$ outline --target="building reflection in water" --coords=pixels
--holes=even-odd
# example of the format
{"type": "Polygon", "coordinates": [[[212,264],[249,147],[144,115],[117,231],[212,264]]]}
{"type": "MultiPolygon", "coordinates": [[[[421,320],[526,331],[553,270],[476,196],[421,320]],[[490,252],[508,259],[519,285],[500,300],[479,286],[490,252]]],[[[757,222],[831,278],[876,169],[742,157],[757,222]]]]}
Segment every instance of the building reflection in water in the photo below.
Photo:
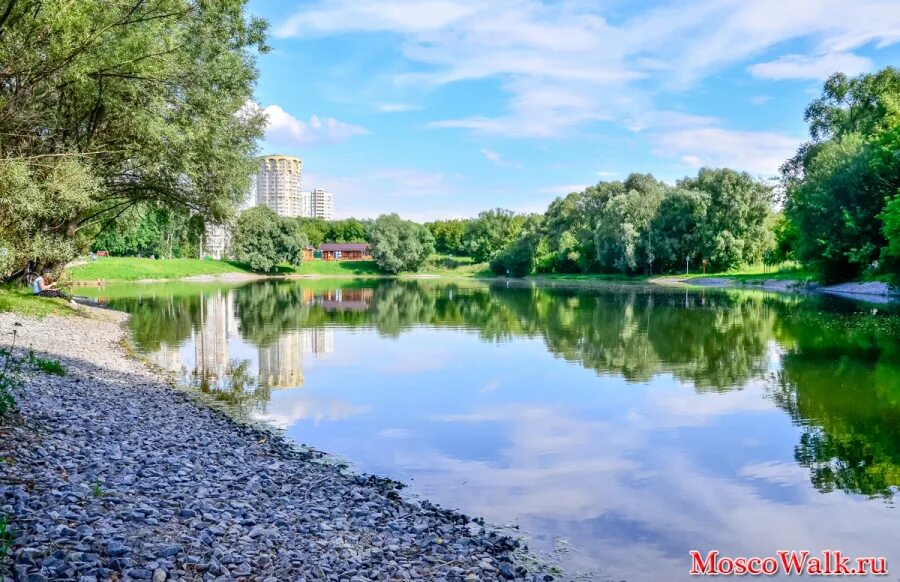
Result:
{"type": "Polygon", "coordinates": [[[206,296],[200,304],[201,327],[195,330],[193,335],[195,355],[195,365],[197,373],[212,380],[224,379],[229,360],[229,339],[238,337],[237,321],[235,316],[234,301],[234,294],[221,290],[206,296]]]}
{"type": "Polygon", "coordinates": [[[334,352],[334,333],[332,328],[311,328],[288,332],[284,334],[271,346],[258,348],[258,384],[262,387],[274,388],[297,387],[303,385],[303,354],[323,355],[334,352]]]}
{"type": "MultiPolygon", "coordinates": [[[[243,342],[239,332],[234,291],[221,290],[204,296],[199,303],[199,324],[192,330],[193,362],[184,362],[190,356],[182,352],[181,346],[162,343],[151,359],[158,365],[168,370],[204,379],[208,384],[226,385],[237,360],[233,361],[231,352],[234,346],[243,342]]],[[[334,329],[327,327],[316,327],[283,332],[272,344],[256,347],[257,372],[255,385],[265,389],[298,387],[303,385],[303,355],[323,356],[334,352],[334,329]]],[[[337,289],[304,293],[304,302],[327,311],[345,310],[360,311],[368,309],[372,296],[372,288],[360,289],[337,289]]]]}

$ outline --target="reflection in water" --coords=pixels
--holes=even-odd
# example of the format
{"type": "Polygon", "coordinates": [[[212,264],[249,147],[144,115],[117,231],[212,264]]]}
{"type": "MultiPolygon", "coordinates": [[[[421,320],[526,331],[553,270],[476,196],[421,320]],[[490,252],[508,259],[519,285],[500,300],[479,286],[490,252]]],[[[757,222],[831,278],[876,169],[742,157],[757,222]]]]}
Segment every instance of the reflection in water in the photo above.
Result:
{"type": "Polygon", "coordinates": [[[894,553],[892,498],[900,484],[900,326],[896,313],[867,310],[841,300],[720,291],[696,293],[633,285],[586,290],[422,281],[331,282],[261,282],[229,289],[171,285],[103,290],[112,305],[130,312],[135,342],[165,368],[181,371],[195,386],[287,430],[291,437],[346,456],[363,469],[413,482],[413,490],[493,521],[520,525],[539,550],[556,553],[563,566],[591,577],[635,580],[686,579],[688,549],[718,549],[726,555],[770,554],[781,548],[820,550],[828,546],[863,555],[894,553]]]}

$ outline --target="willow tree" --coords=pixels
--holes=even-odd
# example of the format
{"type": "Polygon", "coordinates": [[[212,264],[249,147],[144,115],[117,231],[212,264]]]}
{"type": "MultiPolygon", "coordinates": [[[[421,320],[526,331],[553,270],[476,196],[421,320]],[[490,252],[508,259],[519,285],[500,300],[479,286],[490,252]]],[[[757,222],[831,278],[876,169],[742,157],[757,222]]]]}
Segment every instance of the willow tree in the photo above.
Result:
{"type": "Polygon", "coordinates": [[[9,276],[30,261],[38,264],[61,263],[85,245],[92,236],[137,205],[150,204],[182,210],[218,221],[229,218],[248,188],[256,142],[265,122],[259,108],[248,108],[256,77],[255,54],[265,50],[265,21],[246,17],[244,0],[9,0],[0,4],[0,244],[7,266],[3,275],[9,276]]]}

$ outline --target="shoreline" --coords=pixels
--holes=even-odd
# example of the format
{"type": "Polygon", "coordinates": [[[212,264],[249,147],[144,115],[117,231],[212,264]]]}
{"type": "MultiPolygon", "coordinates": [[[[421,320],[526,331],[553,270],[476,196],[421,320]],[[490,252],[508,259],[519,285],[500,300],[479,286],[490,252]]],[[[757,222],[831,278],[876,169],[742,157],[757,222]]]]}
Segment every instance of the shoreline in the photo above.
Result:
{"type": "Polygon", "coordinates": [[[326,462],[326,454],[296,446],[272,430],[238,422],[170,385],[168,378],[129,353],[125,346],[127,314],[82,306],[81,316],[30,318],[0,312],[1,344],[10,345],[9,329],[17,330],[16,348],[59,360],[67,371],[63,377],[28,371],[26,390],[18,396],[21,413],[0,420],[5,439],[0,444],[0,499],[16,533],[4,569],[13,580],[73,579],[82,581],[116,579],[181,580],[324,580],[334,576],[354,581],[415,578],[457,580],[554,580],[548,574],[527,575],[519,540],[487,530],[481,522],[425,501],[399,495],[400,483],[376,476],[348,473],[326,462]]]}
{"type": "MultiPolygon", "coordinates": [[[[900,292],[883,282],[849,282],[826,286],[818,283],[789,279],[761,279],[753,281],[745,281],[722,277],[679,278],[673,276],[670,282],[688,286],[726,288],[735,288],[792,293],[815,293],[839,296],[851,299],[880,302],[890,302],[900,300],[900,292]]],[[[659,281],[661,285],[669,282],[659,281]]]]}
{"type": "Polygon", "coordinates": [[[732,288],[789,293],[816,293],[834,295],[852,299],[880,302],[891,302],[900,301],[900,291],[883,282],[849,282],[826,286],[818,283],[796,279],[761,279],[746,280],[729,277],[706,276],[700,277],[686,277],[675,275],[664,275],[652,277],[617,278],[611,277],[590,278],[533,276],[508,278],[497,276],[493,277],[427,273],[392,274],[339,274],[335,275],[319,274],[296,274],[268,275],[248,273],[227,273],[212,275],[198,275],[178,278],[158,279],[73,281],[73,287],[102,287],[108,284],[147,284],[177,282],[187,283],[244,282],[263,280],[324,280],[328,279],[345,280],[367,279],[378,280],[411,280],[462,279],[494,283],[501,282],[526,283],[549,286],[596,287],[610,285],[624,285],[649,284],[675,286],[722,288],[732,288]]]}

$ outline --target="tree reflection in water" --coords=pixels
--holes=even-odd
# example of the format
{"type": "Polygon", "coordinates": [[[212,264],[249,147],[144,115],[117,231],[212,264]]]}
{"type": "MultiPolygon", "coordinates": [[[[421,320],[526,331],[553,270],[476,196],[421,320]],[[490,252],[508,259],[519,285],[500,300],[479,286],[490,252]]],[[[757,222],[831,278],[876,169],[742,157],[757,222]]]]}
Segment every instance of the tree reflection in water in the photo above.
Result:
{"type": "MultiPolygon", "coordinates": [[[[396,337],[417,326],[474,330],[484,342],[499,343],[519,338],[541,338],[550,353],[598,372],[639,384],[666,373],[699,392],[739,390],[753,380],[767,381],[769,397],[803,430],[795,451],[796,462],[809,470],[812,484],[824,493],[835,490],[889,498],[900,485],[900,326],[896,312],[871,312],[838,300],[734,291],[685,292],[646,286],[607,286],[596,289],[516,287],[468,282],[412,281],[297,282],[268,280],[228,290],[196,291],[185,285],[111,299],[110,304],[131,313],[134,340],[147,353],[182,344],[212,324],[209,303],[211,296],[233,313],[241,339],[261,349],[273,345],[290,332],[328,327],[373,329],[383,337],[396,337]]],[[[194,385],[224,400],[247,406],[264,406],[271,389],[250,377],[248,362],[230,362],[224,374],[192,370],[194,385]]]]}

